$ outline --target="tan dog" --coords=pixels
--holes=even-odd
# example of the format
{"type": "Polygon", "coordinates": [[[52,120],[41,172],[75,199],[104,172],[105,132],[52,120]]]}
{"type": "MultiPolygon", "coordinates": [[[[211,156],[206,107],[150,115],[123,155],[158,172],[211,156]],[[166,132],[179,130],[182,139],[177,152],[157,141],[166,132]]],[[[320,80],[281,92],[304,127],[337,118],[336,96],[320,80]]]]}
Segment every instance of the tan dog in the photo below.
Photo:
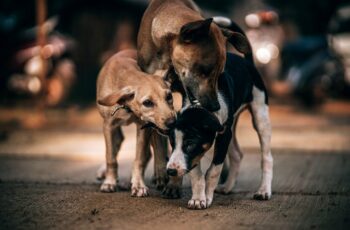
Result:
{"type": "Polygon", "coordinates": [[[138,35],[138,63],[144,72],[153,73],[157,72],[163,74],[168,70],[174,70],[182,82],[187,93],[191,95],[200,102],[202,106],[210,111],[217,111],[220,107],[217,96],[217,84],[218,78],[224,69],[226,58],[226,42],[227,40],[239,51],[245,54],[251,52],[250,46],[248,40],[242,34],[226,30],[220,29],[216,24],[212,23],[213,19],[204,19],[201,15],[198,8],[192,0],[152,0],[143,16],[138,35]]]}
{"type": "MultiPolygon", "coordinates": [[[[160,76],[152,75],[147,74],[141,71],[136,62],[136,50],[126,50],[118,53],[110,58],[103,67],[99,74],[97,82],[97,105],[100,113],[104,120],[103,129],[106,146],[106,164],[107,168],[104,173],[105,179],[102,184],[100,190],[103,192],[115,192],[117,183],[117,174],[118,166],[116,158],[124,138],[121,128],[122,125],[127,125],[133,122],[137,124],[137,133],[136,156],[132,172],[131,189],[131,195],[140,197],[148,195],[148,189],[144,182],[143,176],[145,167],[150,157],[150,142],[152,131],[149,129],[142,129],[143,125],[151,123],[164,131],[168,130],[175,122],[175,112],[174,112],[172,95],[168,85],[160,76]]],[[[159,160],[157,154],[155,154],[155,165],[159,160]]],[[[161,165],[162,169],[166,166],[161,165]]]]}

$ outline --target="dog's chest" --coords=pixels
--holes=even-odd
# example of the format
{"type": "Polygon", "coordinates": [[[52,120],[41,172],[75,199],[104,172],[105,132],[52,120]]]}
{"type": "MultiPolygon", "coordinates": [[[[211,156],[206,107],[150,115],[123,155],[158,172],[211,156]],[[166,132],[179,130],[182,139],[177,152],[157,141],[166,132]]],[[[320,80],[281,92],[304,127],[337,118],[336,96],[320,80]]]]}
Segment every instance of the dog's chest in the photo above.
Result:
{"type": "Polygon", "coordinates": [[[224,124],[227,121],[228,117],[228,106],[225,100],[223,95],[219,92],[218,95],[218,99],[220,106],[220,110],[216,112],[215,113],[220,122],[220,124],[224,124]]]}

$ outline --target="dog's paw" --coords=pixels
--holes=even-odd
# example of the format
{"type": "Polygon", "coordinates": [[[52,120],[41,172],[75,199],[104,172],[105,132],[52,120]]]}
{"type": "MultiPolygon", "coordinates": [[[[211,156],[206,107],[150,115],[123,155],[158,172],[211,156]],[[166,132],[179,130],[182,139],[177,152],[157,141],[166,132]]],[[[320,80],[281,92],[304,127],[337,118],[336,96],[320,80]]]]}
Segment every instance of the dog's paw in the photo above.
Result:
{"type": "Polygon", "coordinates": [[[117,186],[118,190],[123,191],[130,191],[131,189],[131,183],[126,181],[119,181],[117,186]]]}
{"type": "Polygon", "coordinates": [[[131,189],[131,196],[134,197],[145,197],[149,196],[149,190],[147,186],[132,186],[131,189]]]}
{"type": "Polygon", "coordinates": [[[211,205],[213,201],[213,200],[212,196],[211,198],[207,197],[206,202],[206,206],[208,209],[211,205]]]}
{"type": "Polygon", "coordinates": [[[101,193],[102,192],[109,193],[116,192],[117,188],[117,184],[115,181],[115,183],[108,181],[110,182],[103,182],[100,188],[101,193]]]}
{"type": "Polygon", "coordinates": [[[167,185],[162,192],[162,197],[168,199],[177,199],[181,198],[181,188],[177,186],[171,185],[167,185]]]}
{"type": "Polygon", "coordinates": [[[270,200],[271,198],[271,191],[269,191],[266,189],[260,189],[254,194],[253,198],[256,200],[270,200]]]}
{"type": "Polygon", "coordinates": [[[202,209],[206,209],[207,207],[207,205],[206,200],[194,199],[192,199],[188,201],[188,208],[191,209],[195,209],[199,210],[202,209]]]}
{"type": "Polygon", "coordinates": [[[226,195],[231,193],[231,190],[229,189],[227,189],[227,187],[223,185],[218,185],[216,189],[215,190],[216,193],[222,194],[226,195]]]}
{"type": "Polygon", "coordinates": [[[154,184],[156,185],[156,189],[160,191],[164,189],[165,189],[166,186],[169,180],[169,177],[166,175],[158,175],[160,176],[155,176],[153,179],[154,184]]]}
{"type": "Polygon", "coordinates": [[[96,179],[101,181],[105,179],[106,177],[106,166],[104,163],[103,166],[102,164],[98,170],[97,169],[96,175],[96,179]]]}

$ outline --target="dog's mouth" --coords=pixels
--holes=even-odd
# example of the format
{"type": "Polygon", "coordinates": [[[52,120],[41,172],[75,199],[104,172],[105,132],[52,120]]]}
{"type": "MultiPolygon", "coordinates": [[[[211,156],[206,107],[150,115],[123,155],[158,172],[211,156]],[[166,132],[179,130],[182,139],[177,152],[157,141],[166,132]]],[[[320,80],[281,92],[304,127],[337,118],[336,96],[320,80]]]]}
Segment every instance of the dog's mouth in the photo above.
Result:
{"type": "Polygon", "coordinates": [[[160,134],[166,136],[168,136],[170,133],[170,129],[165,130],[160,128],[153,123],[152,122],[148,122],[141,126],[141,129],[150,128],[151,128],[155,130],[160,134]]]}

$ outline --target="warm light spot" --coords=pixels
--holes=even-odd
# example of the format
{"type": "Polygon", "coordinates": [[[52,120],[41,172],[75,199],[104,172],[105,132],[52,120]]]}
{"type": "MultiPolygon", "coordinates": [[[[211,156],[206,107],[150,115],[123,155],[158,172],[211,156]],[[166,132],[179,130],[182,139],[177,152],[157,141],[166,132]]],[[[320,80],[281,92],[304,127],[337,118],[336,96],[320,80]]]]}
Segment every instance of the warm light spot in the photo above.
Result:
{"type": "Polygon", "coordinates": [[[259,62],[263,64],[266,64],[270,62],[271,58],[271,54],[269,50],[267,48],[263,47],[261,48],[259,48],[256,53],[256,57],[259,62]]]}
{"type": "Polygon", "coordinates": [[[256,14],[248,14],[245,18],[245,20],[246,24],[250,27],[255,28],[259,27],[261,23],[261,21],[258,15],[256,14]]]}

